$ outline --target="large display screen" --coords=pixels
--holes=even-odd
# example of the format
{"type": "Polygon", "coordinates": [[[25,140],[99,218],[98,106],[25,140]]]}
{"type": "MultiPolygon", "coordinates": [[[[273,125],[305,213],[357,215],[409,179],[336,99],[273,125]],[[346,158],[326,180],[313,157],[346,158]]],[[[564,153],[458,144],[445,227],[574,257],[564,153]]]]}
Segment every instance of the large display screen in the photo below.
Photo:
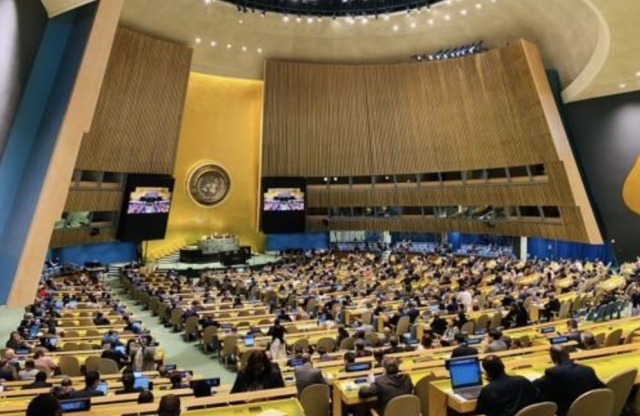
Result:
{"type": "Polygon", "coordinates": [[[264,211],[305,211],[304,193],[300,188],[268,188],[263,195],[263,207],[264,211]]]}
{"type": "Polygon", "coordinates": [[[165,236],[171,204],[174,182],[174,178],[166,175],[129,174],[127,180],[123,200],[117,239],[124,241],[132,241],[137,242],[161,239],[165,236]]]}
{"type": "Polygon", "coordinates": [[[166,187],[136,187],[134,191],[130,193],[127,214],[168,214],[170,209],[172,192],[166,187]]]}
{"type": "Polygon", "coordinates": [[[280,178],[272,177],[262,179],[262,183],[261,204],[262,208],[261,217],[261,228],[264,233],[278,234],[281,233],[300,233],[305,231],[306,213],[306,182],[304,178],[280,178]]]}

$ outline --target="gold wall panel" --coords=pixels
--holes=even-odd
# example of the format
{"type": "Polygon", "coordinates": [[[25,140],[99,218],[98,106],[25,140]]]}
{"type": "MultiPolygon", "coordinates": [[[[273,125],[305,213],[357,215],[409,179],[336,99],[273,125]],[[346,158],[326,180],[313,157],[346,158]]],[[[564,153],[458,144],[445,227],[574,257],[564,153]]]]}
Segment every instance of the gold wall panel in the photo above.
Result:
{"type": "Polygon", "coordinates": [[[263,82],[224,78],[192,73],[189,82],[176,159],[176,167],[173,173],[176,179],[172,207],[165,241],[150,242],[148,251],[179,241],[194,242],[203,235],[217,233],[231,233],[239,236],[242,245],[249,245],[260,251],[264,250],[265,238],[257,230],[259,172],[263,82]],[[187,176],[193,167],[206,161],[218,164],[226,170],[230,177],[231,187],[228,195],[220,204],[208,208],[198,205],[187,195],[187,176]]]}
{"type": "Polygon", "coordinates": [[[640,154],[638,157],[632,169],[629,173],[623,185],[623,199],[626,206],[632,211],[639,215],[640,215],[640,154]]]}
{"type": "MultiPolygon", "coordinates": [[[[438,206],[451,205],[474,206],[488,205],[501,206],[558,206],[563,214],[562,221],[551,224],[505,223],[489,231],[483,224],[464,221],[428,221],[364,219],[330,220],[330,229],[368,230],[453,231],[536,236],[594,243],[602,240],[536,47],[526,41],[517,41],[506,47],[467,57],[435,62],[374,65],[337,65],[269,61],[266,65],[262,176],[341,177],[462,171],[544,164],[547,180],[537,184],[495,183],[488,185],[447,185],[422,188],[364,187],[322,190],[321,186],[309,186],[308,207],[357,206],[438,206]]],[[[310,222],[310,228],[318,230],[315,220],[310,222]]]]}
{"type": "Polygon", "coordinates": [[[119,26],[91,129],[84,137],[76,165],[77,169],[115,172],[171,174],[173,170],[181,117],[190,69],[192,48],[151,37],[119,26]]]}

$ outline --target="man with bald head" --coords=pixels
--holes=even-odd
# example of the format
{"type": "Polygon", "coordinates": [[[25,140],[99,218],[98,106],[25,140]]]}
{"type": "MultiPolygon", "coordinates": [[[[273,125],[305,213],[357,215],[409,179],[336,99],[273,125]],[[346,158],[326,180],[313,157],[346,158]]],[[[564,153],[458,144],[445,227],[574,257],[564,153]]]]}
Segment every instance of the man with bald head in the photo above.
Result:
{"type": "Polygon", "coordinates": [[[558,406],[557,416],[565,416],[573,401],[583,394],[591,390],[605,387],[603,383],[597,376],[594,370],[590,367],[574,363],[570,358],[568,351],[560,345],[553,345],[550,350],[550,356],[555,366],[546,370],[544,376],[533,383],[540,391],[542,400],[555,402],[558,406]]]}

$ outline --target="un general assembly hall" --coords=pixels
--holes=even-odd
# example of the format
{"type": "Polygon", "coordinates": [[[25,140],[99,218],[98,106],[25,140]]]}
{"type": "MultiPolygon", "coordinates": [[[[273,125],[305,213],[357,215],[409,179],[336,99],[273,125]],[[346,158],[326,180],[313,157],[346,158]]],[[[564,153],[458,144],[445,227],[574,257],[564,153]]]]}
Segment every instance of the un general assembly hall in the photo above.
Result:
{"type": "Polygon", "coordinates": [[[640,0],[0,0],[0,416],[349,416],[640,416],[640,0]]]}

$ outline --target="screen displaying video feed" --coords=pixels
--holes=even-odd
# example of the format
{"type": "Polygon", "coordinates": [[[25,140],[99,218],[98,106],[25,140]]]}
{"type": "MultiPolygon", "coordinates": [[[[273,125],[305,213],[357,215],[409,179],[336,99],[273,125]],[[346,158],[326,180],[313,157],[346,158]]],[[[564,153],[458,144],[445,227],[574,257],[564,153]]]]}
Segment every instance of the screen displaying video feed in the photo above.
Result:
{"type": "Polygon", "coordinates": [[[172,176],[163,175],[128,174],[121,212],[117,238],[122,241],[130,241],[137,242],[161,239],[165,236],[171,205],[175,180],[172,176]]]}
{"type": "Polygon", "coordinates": [[[261,194],[262,206],[261,215],[261,229],[264,233],[273,234],[301,233],[305,231],[306,219],[306,203],[305,199],[306,187],[306,180],[302,178],[278,177],[262,178],[261,194]]]}
{"type": "Polygon", "coordinates": [[[134,191],[130,193],[129,202],[127,212],[129,214],[168,214],[171,206],[171,193],[167,187],[136,187],[134,191]]]}
{"type": "Polygon", "coordinates": [[[298,188],[270,188],[263,194],[264,208],[265,211],[304,211],[305,207],[304,200],[304,192],[298,188]]]}

